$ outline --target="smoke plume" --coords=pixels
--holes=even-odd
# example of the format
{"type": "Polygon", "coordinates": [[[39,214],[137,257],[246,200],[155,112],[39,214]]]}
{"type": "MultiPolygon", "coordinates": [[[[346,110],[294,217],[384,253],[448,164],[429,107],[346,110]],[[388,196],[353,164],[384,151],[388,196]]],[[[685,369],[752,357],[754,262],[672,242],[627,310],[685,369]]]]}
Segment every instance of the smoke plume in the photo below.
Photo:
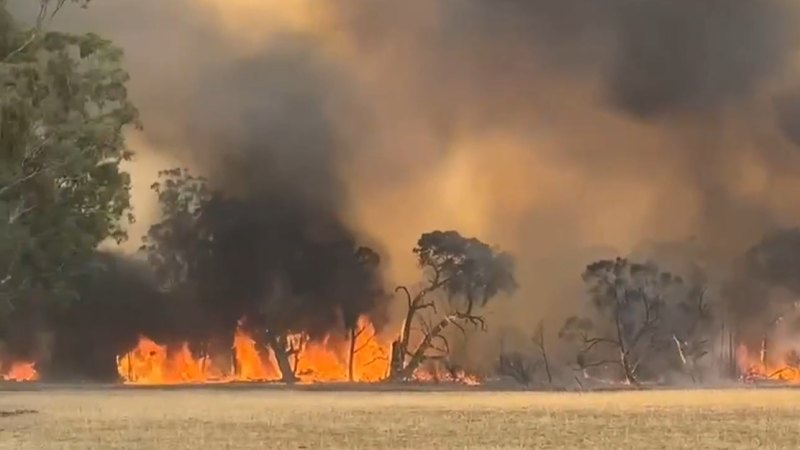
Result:
{"type": "MultiPolygon", "coordinates": [[[[580,272],[591,259],[630,253],[645,241],[682,241],[693,236],[702,243],[708,263],[725,268],[767,231],[798,222],[800,215],[791,205],[800,197],[800,154],[796,105],[798,8],[793,0],[526,0],[296,0],[236,1],[208,0],[104,0],[83,11],[69,11],[57,20],[57,27],[101,32],[125,48],[133,97],[141,109],[146,131],[134,138],[140,160],[177,160],[209,178],[215,187],[246,201],[245,209],[289,208],[299,218],[292,228],[305,229],[321,222],[333,223],[346,240],[379,242],[388,281],[405,282],[419,278],[410,250],[422,231],[453,228],[504,248],[517,256],[521,293],[490,316],[494,325],[530,329],[534,317],[560,318],[581,302],[580,272]]],[[[151,195],[135,191],[139,216],[154,217],[151,195]]],[[[246,259],[229,270],[241,271],[246,259]]]]}

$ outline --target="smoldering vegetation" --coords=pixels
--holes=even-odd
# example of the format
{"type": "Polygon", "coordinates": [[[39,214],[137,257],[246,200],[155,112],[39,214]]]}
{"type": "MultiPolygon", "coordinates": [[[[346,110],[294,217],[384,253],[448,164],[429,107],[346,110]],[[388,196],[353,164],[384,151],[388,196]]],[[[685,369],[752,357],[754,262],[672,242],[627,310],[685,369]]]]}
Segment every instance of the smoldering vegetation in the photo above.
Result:
{"type": "MultiPolygon", "coordinates": [[[[696,285],[704,285],[715,316],[706,326],[703,339],[717,341],[723,322],[749,344],[756,346],[779,310],[792,302],[780,289],[795,290],[791,233],[758,242],[774,230],[796,225],[800,216],[794,207],[800,165],[795,62],[798,46],[798,8],[791,0],[611,0],[602,2],[540,0],[328,1],[312,9],[302,0],[288,5],[145,0],[96,3],[87,11],[65,11],[57,26],[101,31],[125,49],[135,97],[146,124],[141,152],[175,158],[206,178],[210,191],[204,215],[192,216],[191,242],[208,242],[196,233],[215,236],[212,250],[197,247],[186,261],[194,281],[165,300],[161,280],[122,256],[84,297],[58,325],[54,362],[83,365],[88,373],[143,332],[169,341],[229,334],[239,318],[275,310],[282,323],[320,335],[341,327],[343,308],[394,325],[401,317],[384,292],[419,275],[409,255],[416,237],[429,229],[457,229],[501,245],[515,255],[520,288],[511,303],[494,307],[490,332],[463,357],[478,370],[493,370],[500,343],[537,361],[540,355],[531,342],[540,319],[550,324],[544,332],[554,366],[573,366],[574,349],[557,338],[560,325],[571,316],[595,316],[580,275],[593,262],[628,255],[633,262],[654,261],[660,269],[690,281],[674,304],[697,298],[696,285]],[[363,272],[357,261],[361,245],[380,254],[377,272],[363,272]],[[92,362],[75,363],[98,341],[108,345],[92,362]],[[697,247],[679,245],[692,235],[697,247]],[[679,244],[647,246],[652,241],[679,244]]],[[[679,353],[665,333],[656,368],[680,371],[679,353]]],[[[155,211],[156,225],[165,218],[149,193],[135,192],[138,212],[155,211]]],[[[675,310],[663,320],[686,321],[675,310]]]]}

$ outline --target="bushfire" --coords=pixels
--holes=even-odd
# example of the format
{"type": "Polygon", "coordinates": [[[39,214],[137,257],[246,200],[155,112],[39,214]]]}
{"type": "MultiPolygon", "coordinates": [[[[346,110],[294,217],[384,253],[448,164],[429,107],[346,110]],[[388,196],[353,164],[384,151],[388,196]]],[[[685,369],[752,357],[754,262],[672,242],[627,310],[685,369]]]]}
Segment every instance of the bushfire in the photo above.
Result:
{"type": "Polygon", "coordinates": [[[736,355],[737,365],[743,380],[747,382],[772,381],[794,384],[796,383],[800,384],[800,355],[795,351],[790,351],[783,354],[773,356],[767,354],[765,345],[759,352],[751,352],[745,345],[741,345],[737,348],[736,355]]]}
{"type": "MultiPolygon", "coordinates": [[[[284,378],[274,354],[269,347],[261,345],[239,325],[235,332],[232,351],[223,354],[195,356],[186,342],[171,349],[142,335],[135,348],[117,358],[117,369],[122,380],[128,384],[175,384],[198,383],[258,382],[280,381],[284,378]]],[[[318,342],[307,342],[302,335],[292,335],[287,339],[296,350],[291,357],[293,375],[300,383],[345,382],[375,383],[385,379],[389,371],[390,344],[381,341],[372,324],[367,318],[363,317],[359,321],[354,342],[338,337],[331,336],[318,342]]],[[[429,370],[421,370],[413,377],[420,381],[450,381],[473,385],[479,383],[477,379],[462,372],[455,374],[433,372],[429,370]]]]}
{"type": "Polygon", "coordinates": [[[5,371],[2,376],[3,381],[13,381],[18,382],[31,381],[35,381],[39,379],[39,375],[35,367],[35,363],[26,361],[15,361],[6,367],[5,371]]]}

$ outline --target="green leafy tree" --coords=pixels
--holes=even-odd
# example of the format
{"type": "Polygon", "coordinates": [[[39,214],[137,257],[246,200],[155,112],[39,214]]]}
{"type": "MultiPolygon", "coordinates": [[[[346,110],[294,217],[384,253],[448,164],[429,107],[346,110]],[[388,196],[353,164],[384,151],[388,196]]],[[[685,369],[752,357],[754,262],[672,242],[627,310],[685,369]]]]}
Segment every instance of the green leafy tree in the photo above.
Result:
{"type": "Polygon", "coordinates": [[[159,282],[164,290],[173,290],[185,283],[198,277],[197,269],[204,261],[203,257],[208,255],[211,235],[202,222],[203,207],[211,200],[211,193],[204,178],[194,176],[186,169],[176,168],[159,172],[159,181],[152,184],[151,188],[157,196],[160,207],[161,221],[151,226],[143,240],[141,250],[145,252],[150,264],[154,269],[159,282]]]}
{"type": "Polygon", "coordinates": [[[43,0],[35,25],[26,29],[17,24],[9,13],[4,0],[0,0],[0,295],[4,316],[35,299],[49,299],[72,293],[75,276],[86,271],[98,245],[109,238],[120,241],[126,238],[124,219],[132,220],[129,200],[130,178],[119,166],[132,155],[125,144],[124,133],[128,125],[138,126],[137,111],[128,99],[126,84],[129,75],[121,68],[122,51],[96,34],[72,34],[46,30],[49,20],[67,3],[86,3],[62,0],[43,0]]]}

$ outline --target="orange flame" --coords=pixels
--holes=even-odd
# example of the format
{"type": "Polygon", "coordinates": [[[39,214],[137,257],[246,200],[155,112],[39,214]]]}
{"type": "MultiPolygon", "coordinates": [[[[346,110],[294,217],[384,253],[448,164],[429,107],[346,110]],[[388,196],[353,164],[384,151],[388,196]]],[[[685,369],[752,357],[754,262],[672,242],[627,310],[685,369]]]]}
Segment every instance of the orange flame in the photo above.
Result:
{"type": "Polygon", "coordinates": [[[280,379],[281,375],[271,350],[266,348],[260,352],[257,347],[256,341],[238,326],[234,336],[234,352],[236,364],[233,379],[236,381],[267,381],[280,379]]]}
{"type": "Polygon", "coordinates": [[[444,368],[437,365],[438,366],[422,368],[416,371],[412,377],[414,381],[426,383],[455,383],[470,386],[477,386],[482,384],[480,380],[477,376],[468,374],[467,372],[461,369],[454,372],[449,371],[444,368]]]}
{"type": "MultiPolygon", "coordinates": [[[[255,339],[242,328],[241,324],[236,330],[233,341],[232,355],[194,356],[186,342],[175,350],[142,336],[135,347],[125,354],[117,357],[117,369],[122,380],[129,384],[165,384],[278,381],[283,378],[274,353],[269,347],[257,343],[255,339]]],[[[358,323],[353,344],[347,338],[332,335],[318,342],[304,342],[303,335],[291,335],[288,339],[298,351],[290,357],[293,374],[301,383],[330,382],[348,382],[376,383],[387,378],[389,371],[389,358],[391,345],[381,340],[370,321],[363,316],[358,323]],[[351,368],[350,357],[351,349],[353,353],[351,368]]],[[[427,367],[418,370],[413,377],[416,381],[429,382],[451,382],[472,385],[480,384],[478,379],[461,371],[454,375],[444,369],[427,367]]]]}
{"type": "Polygon", "coordinates": [[[39,375],[35,367],[36,362],[19,361],[17,362],[13,362],[7,372],[2,376],[4,381],[13,381],[17,382],[30,381],[35,381],[39,379],[39,375]]]}
{"type": "Polygon", "coordinates": [[[747,382],[768,381],[776,381],[793,384],[800,384],[800,358],[797,357],[797,353],[791,353],[783,355],[776,361],[762,361],[761,355],[753,355],[744,345],[740,345],[737,349],[736,354],[737,365],[740,371],[742,379],[747,382]]]}
{"type": "MultiPolygon", "coordinates": [[[[118,373],[126,383],[141,384],[165,384],[262,381],[277,381],[281,379],[281,373],[272,350],[264,346],[259,347],[255,339],[239,326],[235,333],[233,343],[234,362],[219,364],[227,358],[203,356],[195,357],[186,342],[175,352],[142,335],[135,348],[117,358],[118,373]]],[[[350,381],[349,342],[330,337],[319,343],[312,342],[305,345],[293,356],[295,376],[302,382],[331,382],[350,381]]],[[[372,325],[366,317],[359,320],[358,333],[353,349],[353,382],[377,382],[386,377],[388,366],[388,347],[379,342],[372,325]]],[[[290,336],[290,341],[299,341],[301,336],[290,336]]]]}

